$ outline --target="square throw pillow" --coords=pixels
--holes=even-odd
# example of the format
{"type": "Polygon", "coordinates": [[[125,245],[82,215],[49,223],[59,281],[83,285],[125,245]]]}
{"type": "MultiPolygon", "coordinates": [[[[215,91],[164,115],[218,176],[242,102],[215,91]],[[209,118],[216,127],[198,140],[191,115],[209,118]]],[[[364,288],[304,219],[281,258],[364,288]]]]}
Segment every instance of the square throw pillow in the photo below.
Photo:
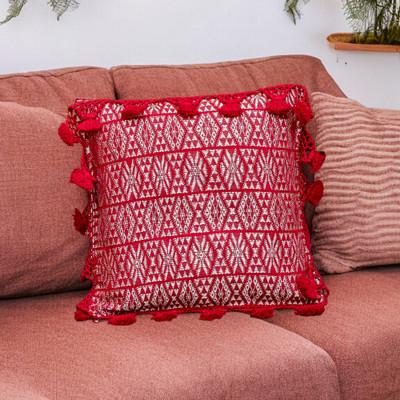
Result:
{"type": "Polygon", "coordinates": [[[316,210],[313,222],[313,244],[315,248],[314,256],[319,267],[330,273],[348,272],[361,267],[394,264],[400,263],[400,111],[367,108],[355,101],[349,99],[336,97],[321,93],[312,93],[312,101],[316,125],[316,141],[320,149],[326,152],[326,162],[316,176],[324,182],[325,196],[316,210]]]}
{"type": "Polygon", "coordinates": [[[127,324],[135,322],[137,314],[151,314],[154,320],[169,320],[184,312],[199,312],[201,319],[209,320],[222,317],[227,311],[245,312],[255,317],[268,318],[278,308],[289,308],[302,315],[321,315],[327,302],[328,291],[314,265],[303,211],[306,200],[316,205],[322,195],[322,182],[308,183],[301,171],[304,163],[316,171],[323,162],[323,154],[316,151],[313,141],[304,126],[312,116],[305,88],[297,85],[285,85],[244,93],[184,98],[168,98],[152,100],[77,100],[69,109],[69,116],[61,129],[63,140],[69,144],[79,141],[83,147],[81,166],[72,172],[71,181],[89,192],[90,200],[84,211],[75,211],[75,226],[82,233],[87,232],[92,244],[82,276],[92,281],[92,288],[86,297],[77,305],[76,320],[106,319],[113,324],[127,324]]]}

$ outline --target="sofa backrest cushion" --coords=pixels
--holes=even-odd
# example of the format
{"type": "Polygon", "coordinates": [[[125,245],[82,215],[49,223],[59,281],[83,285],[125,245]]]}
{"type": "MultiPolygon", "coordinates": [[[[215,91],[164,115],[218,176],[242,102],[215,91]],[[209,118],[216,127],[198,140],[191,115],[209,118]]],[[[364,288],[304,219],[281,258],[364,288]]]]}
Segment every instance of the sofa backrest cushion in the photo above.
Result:
{"type": "Polygon", "coordinates": [[[224,62],[209,64],[199,64],[176,66],[115,66],[111,70],[114,81],[117,98],[126,99],[136,99],[155,98],[175,96],[190,96],[247,91],[255,90],[260,87],[291,83],[304,85],[310,93],[314,91],[320,91],[337,96],[345,96],[341,90],[326,70],[319,59],[310,56],[298,55],[278,56],[230,62],[224,62]]]}
{"type": "Polygon", "coordinates": [[[42,107],[57,113],[65,115],[67,110],[67,106],[73,102],[77,97],[90,98],[114,98],[114,88],[111,75],[109,70],[103,68],[87,67],[79,67],[27,73],[0,76],[0,101],[15,102],[24,105],[38,107],[42,107]]]}
{"type": "Polygon", "coordinates": [[[78,147],[66,148],[57,135],[57,129],[63,118],[55,113],[42,108],[27,107],[11,102],[0,102],[0,183],[1,187],[0,208],[0,298],[22,296],[73,289],[81,286],[79,278],[87,249],[87,240],[73,229],[72,216],[75,207],[83,207],[87,201],[87,197],[80,189],[68,184],[70,171],[81,157],[81,151],[78,147]]]}

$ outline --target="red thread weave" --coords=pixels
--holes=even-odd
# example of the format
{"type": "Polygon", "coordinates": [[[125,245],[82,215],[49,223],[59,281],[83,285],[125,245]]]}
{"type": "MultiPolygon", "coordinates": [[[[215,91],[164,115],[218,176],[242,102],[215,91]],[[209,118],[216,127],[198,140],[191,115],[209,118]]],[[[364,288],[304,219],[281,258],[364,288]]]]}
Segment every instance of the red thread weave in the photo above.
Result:
{"type": "Polygon", "coordinates": [[[320,193],[312,192],[301,171],[301,162],[311,162],[309,155],[316,147],[303,126],[311,116],[306,90],[299,85],[284,85],[240,94],[148,100],[78,100],[69,110],[68,124],[81,139],[90,176],[95,176],[94,190],[90,192],[88,236],[92,242],[84,275],[92,280],[92,290],[78,306],[80,313],[96,319],[109,319],[111,323],[127,324],[134,322],[136,314],[151,314],[154,320],[171,320],[183,312],[200,312],[202,319],[209,320],[222,317],[229,310],[246,312],[255,317],[269,318],[277,308],[291,308],[303,315],[321,314],[326,303],[327,290],[314,266],[303,211],[305,199],[315,201],[320,193]],[[87,118],[98,121],[98,132],[89,136],[79,129],[87,118]]]}

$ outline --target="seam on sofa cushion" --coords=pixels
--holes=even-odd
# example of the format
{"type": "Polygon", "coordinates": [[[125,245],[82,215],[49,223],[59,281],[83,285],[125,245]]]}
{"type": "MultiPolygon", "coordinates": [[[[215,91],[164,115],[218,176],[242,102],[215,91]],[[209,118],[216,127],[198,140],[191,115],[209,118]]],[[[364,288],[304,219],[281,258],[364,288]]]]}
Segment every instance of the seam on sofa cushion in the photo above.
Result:
{"type": "Polygon", "coordinates": [[[283,58],[288,59],[292,59],[296,60],[300,58],[307,58],[316,63],[323,65],[320,59],[316,57],[307,55],[302,55],[286,55],[270,56],[255,58],[239,60],[229,61],[225,61],[209,63],[178,64],[176,65],[172,64],[160,65],[156,64],[140,65],[126,65],[114,66],[110,68],[111,72],[121,69],[148,69],[152,68],[159,69],[157,68],[178,69],[189,69],[193,70],[198,69],[215,69],[223,67],[229,67],[237,65],[252,64],[256,64],[263,63],[267,60],[271,60],[283,58]]]}
{"type": "Polygon", "coordinates": [[[100,70],[107,71],[109,74],[111,70],[107,68],[92,66],[85,66],[83,67],[73,67],[67,68],[70,70],[65,70],[65,68],[50,70],[26,72],[22,73],[10,74],[0,75],[0,80],[19,78],[25,78],[44,77],[42,78],[51,77],[61,77],[70,74],[78,73],[91,70],[100,70]]]}

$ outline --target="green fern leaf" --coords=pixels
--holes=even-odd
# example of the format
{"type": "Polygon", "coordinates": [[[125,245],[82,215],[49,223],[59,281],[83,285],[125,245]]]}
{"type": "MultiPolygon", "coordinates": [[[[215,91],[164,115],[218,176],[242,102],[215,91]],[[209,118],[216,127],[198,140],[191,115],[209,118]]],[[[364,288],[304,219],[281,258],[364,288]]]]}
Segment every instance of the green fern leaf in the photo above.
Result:
{"type": "Polygon", "coordinates": [[[79,4],[77,0],[48,0],[48,3],[52,10],[56,13],[57,17],[58,21],[62,15],[69,9],[73,9],[78,8],[79,4]]]}
{"type": "Polygon", "coordinates": [[[27,0],[9,0],[9,4],[10,4],[8,9],[6,18],[4,20],[0,21],[0,24],[3,24],[9,21],[13,18],[17,17],[20,13],[25,4],[26,4],[27,0]]]}

